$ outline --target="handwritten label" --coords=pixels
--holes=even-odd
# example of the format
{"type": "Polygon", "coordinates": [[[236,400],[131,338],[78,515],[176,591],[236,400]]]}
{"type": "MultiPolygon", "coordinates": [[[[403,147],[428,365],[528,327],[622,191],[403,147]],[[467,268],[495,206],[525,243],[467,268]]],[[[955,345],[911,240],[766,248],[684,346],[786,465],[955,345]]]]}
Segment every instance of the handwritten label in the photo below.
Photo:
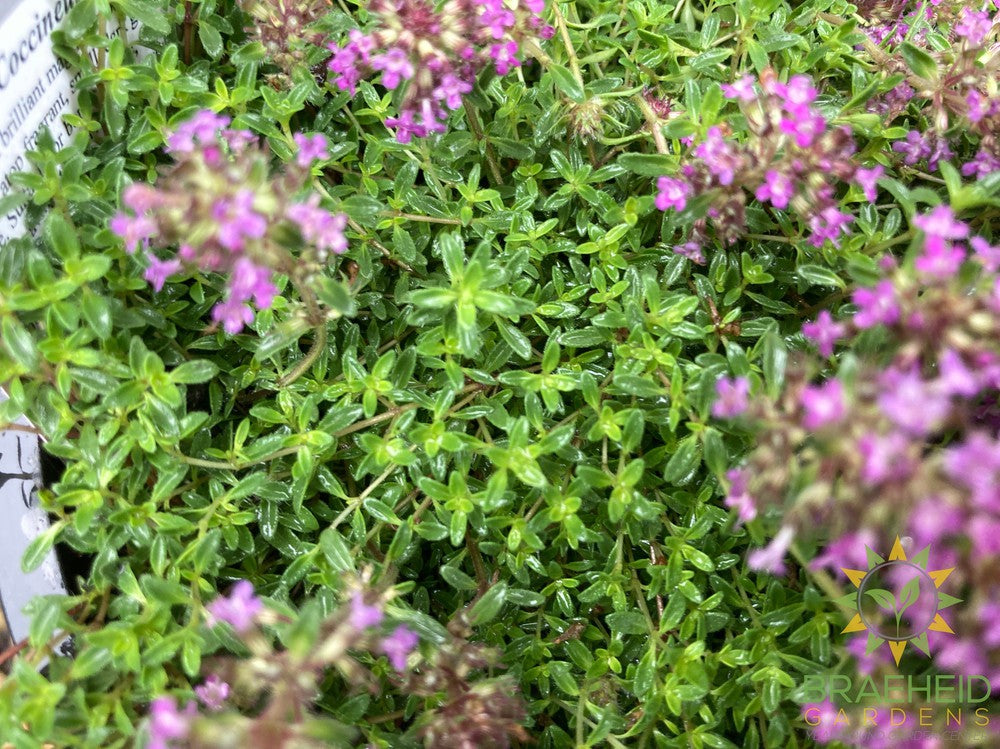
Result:
{"type": "MultiPolygon", "coordinates": [[[[25,430],[11,429],[0,433],[0,618],[0,639],[15,642],[27,636],[30,620],[23,613],[23,609],[32,598],[41,595],[66,593],[63,578],[54,552],[50,551],[40,565],[28,574],[22,571],[21,560],[30,542],[49,527],[48,515],[39,505],[37,491],[42,482],[39,438],[28,421],[22,418],[16,423],[25,430]]],[[[6,394],[0,389],[0,401],[7,400],[6,394]]]]}

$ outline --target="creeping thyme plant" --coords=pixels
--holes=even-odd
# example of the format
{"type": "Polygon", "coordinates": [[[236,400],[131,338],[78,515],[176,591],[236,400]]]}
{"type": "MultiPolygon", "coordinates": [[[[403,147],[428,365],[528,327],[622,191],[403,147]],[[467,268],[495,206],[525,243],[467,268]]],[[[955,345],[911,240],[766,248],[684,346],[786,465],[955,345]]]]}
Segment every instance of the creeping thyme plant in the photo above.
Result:
{"type": "MultiPolygon", "coordinates": [[[[803,685],[813,675],[980,674],[1000,682],[1000,494],[1000,280],[999,9],[995,3],[814,0],[77,0],[53,41],[80,91],[71,144],[59,151],[43,132],[1,213],[23,210],[30,232],[0,248],[0,425],[25,415],[44,439],[47,484],[38,493],[51,525],[32,542],[22,564],[32,570],[57,550],[69,593],[32,601],[30,636],[0,654],[0,747],[667,747],[944,746],[945,712],[930,708],[931,729],[892,736],[857,731],[886,706],[812,695],[803,685]],[[844,634],[850,587],[840,568],[864,568],[867,547],[885,555],[897,534],[912,555],[930,545],[956,599],[951,635],[932,633],[926,654],[910,648],[900,663],[844,634]],[[141,24],[137,40],[115,31],[128,16],[141,24]]],[[[990,746],[995,734],[966,732],[953,745],[990,746]]],[[[915,728],[918,704],[895,729],[915,728]]]]}

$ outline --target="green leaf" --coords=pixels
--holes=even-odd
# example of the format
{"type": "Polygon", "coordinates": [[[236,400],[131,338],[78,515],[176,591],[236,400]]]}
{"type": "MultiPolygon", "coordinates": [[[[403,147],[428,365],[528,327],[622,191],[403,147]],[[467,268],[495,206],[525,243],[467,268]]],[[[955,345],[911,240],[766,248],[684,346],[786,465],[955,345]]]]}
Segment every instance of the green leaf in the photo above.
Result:
{"type": "Polygon", "coordinates": [[[484,594],[473,606],[469,614],[471,622],[475,625],[480,626],[491,621],[498,615],[506,600],[508,588],[505,582],[498,582],[488,589],[484,594]]]}
{"type": "Polygon", "coordinates": [[[395,525],[402,522],[394,512],[390,506],[381,501],[376,499],[368,498],[365,501],[363,506],[367,512],[379,521],[395,525]]]}
{"type": "Polygon", "coordinates": [[[612,632],[617,632],[636,635],[641,634],[645,634],[649,632],[649,626],[643,615],[639,611],[616,612],[606,616],[606,620],[612,632]]]}
{"type": "Polygon", "coordinates": [[[668,155],[652,154],[627,153],[619,156],[616,163],[631,172],[645,176],[656,177],[675,173],[678,165],[678,158],[668,155]]]}
{"type": "Polygon", "coordinates": [[[201,22],[198,27],[198,36],[206,53],[213,59],[217,59],[222,55],[224,48],[222,37],[219,31],[213,26],[207,23],[201,22]]]}
{"type": "Polygon", "coordinates": [[[57,212],[51,212],[47,218],[44,227],[44,236],[50,247],[65,261],[79,256],[80,246],[75,232],[63,216],[57,212]]]}
{"type": "Polygon", "coordinates": [[[449,585],[458,590],[477,590],[477,583],[470,576],[453,566],[449,565],[445,565],[440,568],[440,572],[442,577],[449,585]]]}
{"type": "Polygon", "coordinates": [[[145,0],[114,0],[114,4],[120,8],[126,15],[138,21],[151,30],[163,34],[168,34],[171,30],[171,25],[162,2],[149,2],[145,0]]]}
{"type": "Polygon", "coordinates": [[[576,79],[571,71],[565,67],[553,62],[547,64],[547,69],[551,75],[556,86],[556,88],[576,103],[581,104],[585,102],[585,93],[583,87],[576,79]]]}
{"type": "Polygon", "coordinates": [[[350,549],[343,537],[336,529],[328,528],[320,535],[320,547],[326,559],[335,570],[347,572],[355,570],[355,561],[350,549]]]}
{"type": "Polygon", "coordinates": [[[2,342],[4,347],[17,363],[29,371],[34,369],[38,362],[38,352],[31,336],[21,323],[11,315],[6,315],[0,324],[0,333],[2,333],[2,342]]]}
{"type": "Polygon", "coordinates": [[[21,562],[22,571],[28,573],[38,568],[52,549],[56,539],[62,528],[62,521],[54,524],[30,541],[27,547],[21,562]]]}
{"type": "Polygon", "coordinates": [[[680,486],[690,482],[693,478],[700,463],[700,450],[697,435],[691,435],[680,441],[676,450],[669,461],[664,471],[664,480],[668,483],[680,486]]]}
{"type": "Polygon", "coordinates": [[[183,363],[174,369],[170,374],[170,378],[174,383],[193,384],[206,382],[216,376],[219,370],[215,364],[206,360],[196,360],[183,363]]]}
{"type": "Polygon", "coordinates": [[[936,63],[930,55],[907,41],[904,41],[899,48],[900,52],[911,71],[917,75],[931,82],[935,81],[938,77],[938,68],[936,63]]]}
{"type": "Polygon", "coordinates": [[[774,399],[779,395],[783,386],[787,359],[787,348],[782,338],[777,333],[769,332],[763,339],[763,370],[769,395],[774,399]]]}
{"type": "Polygon", "coordinates": [[[550,676],[555,683],[562,691],[571,696],[577,696],[580,692],[578,684],[570,672],[571,668],[570,663],[559,661],[553,661],[546,664],[547,669],[550,676]]]}
{"type": "Polygon", "coordinates": [[[839,276],[828,268],[818,265],[805,264],[798,266],[796,273],[803,279],[813,285],[828,286],[839,288],[845,288],[845,283],[839,276]]]}
{"type": "Polygon", "coordinates": [[[112,325],[112,318],[110,306],[105,298],[96,294],[86,292],[82,295],[80,308],[84,318],[100,339],[104,339],[111,335],[112,325]]]}

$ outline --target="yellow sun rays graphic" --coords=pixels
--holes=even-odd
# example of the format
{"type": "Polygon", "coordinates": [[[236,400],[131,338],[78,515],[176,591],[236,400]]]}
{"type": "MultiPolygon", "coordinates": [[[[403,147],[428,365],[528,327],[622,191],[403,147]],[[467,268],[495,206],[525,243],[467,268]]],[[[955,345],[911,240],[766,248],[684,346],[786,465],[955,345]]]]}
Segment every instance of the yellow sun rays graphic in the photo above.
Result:
{"type": "MultiPolygon", "coordinates": [[[[867,570],[841,568],[857,590],[837,600],[846,607],[858,610],[841,633],[869,632],[865,652],[869,655],[884,643],[888,643],[897,667],[909,643],[929,657],[928,632],[955,633],[939,612],[962,601],[939,590],[955,568],[928,570],[929,545],[912,558],[908,560],[898,535],[887,560],[866,546],[867,570]],[[921,631],[904,638],[891,638],[883,637],[867,624],[862,614],[861,592],[866,580],[876,569],[893,562],[901,562],[918,569],[932,581],[936,592],[936,611],[933,620],[921,631]]],[[[914,604],[919,593],[919,583],[913,598],[907,605],[914,604]]],[[[897,615],[897,635],[899,620],[897,615]]]]}

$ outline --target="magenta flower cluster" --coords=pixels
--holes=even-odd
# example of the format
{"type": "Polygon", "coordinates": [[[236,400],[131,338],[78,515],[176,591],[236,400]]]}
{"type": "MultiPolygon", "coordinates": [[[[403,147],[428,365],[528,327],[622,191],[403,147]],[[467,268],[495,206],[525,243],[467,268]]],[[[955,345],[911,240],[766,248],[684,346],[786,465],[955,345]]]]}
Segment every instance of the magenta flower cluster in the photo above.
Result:
{"type": "Polygon", "coordinates": [[[673,249],[696,262],[704,262],[703,248],[709,241],[709,223],[714,229],[717,240],[729,245],[745,233],[747,194],[778,211],[793,210],[807,226],[809,243],[819,248],[828,242],[838,247],[854,218],[840,209],[836,192],[837,180],[857,185],[868,202],[875,199],[878,179],[883,175],[883,166],[861,168],[854,160],[855,144],[848,128],[831,128],[814,104],[819,93],[808,76],[798,74],[783,84],[769,70],[757,80],[749,75],[722,87],[725,96],[738,102],[746,115],[750,130],[748,142],[739,143],[725,135],[722,126],[710,126],[701,142],[694,146],[677,175],[658,178],[655,205],[661,210],[683,211],[694,196],[709,195],[708,215],[695,221],[690,236],[673,249]]]}
{"type": "Polygon", "coordinates": [[[248,580],[240,580],[233,587],[228,596],[220,596],[207,606],[208,620],[210,625],[220,622],[228,623],[238,634],[243,634],[249,631],[254,625],[258,616],[263,609],[263,602],[255,595],[253,586],[248,580]]]}
{"type": "MultiPolygon", "coordinates": [[[[767,546],[750,553],[749,567],[779,575],[786,572],[786,557],[793,539],[816,527],[825,527],[833,538],[811,564],[813,568],[865,567],[864,548],[888,544],[898,532],[914,553],[931,545],[937,568],[956,568],[949,585],[975,582],[975,591],[951,624],[960,634],[930,639],[933,660],[943,671],[1000,679],[1000,587],[992,572],[1000,556],[1000,247],[980,236],[947,205],[940,205],[912,218],[919,244],[906,263],[885,262],[886,276],[870,286],[855,290],[842,320],[825,311],[802,327],[804,335],[826,359],[839,344],[878,328],[892,344],[877,360],[863,364],[849,380],[833,377],[815,385],[806,366],[789,370],[785,394],[777,401],[746,397],[739,380],[719,380],[713,415],[758,425],[763,432],[746,465],[727,473],[725,505],[736,511],[738,523],[751,521],[772,504],[783,509],[782,527],[767,546]]],[[[878,669],[881,661],[860,653],[863,669],[878,669]]]]}
{"type": "MultiPolygon", "coordinates": [[[[206,607],[210,624],[226,622],[239,634],[246,634],[253,628],[263,608],[263,602],[255,595],[252,583],[242,579],[234,585],[228,596],[219,597],[206,607]]],[[[419,642],[417,635],[405,625],[399,625],[389,634],[378,639],[378,650],[388,656],[390,662],[397,671],[405,671],[407,658],[419,642]]],[[[350,601],[348,620],[352,628],[359,633],[378,628],[384,621],[384,611],[379,603],[368,603],[363,592],[356,591],[350,601]]],[[[215,704],[228,695],[228,685],[223,695],[219,684],[207,682],[200,696],[208,707],[215,709],[215,704]]]]}
{"type": "Polygon", "coordinates": [[[936,26],[945,29],[949,26],[953,44],[944,51],[927,40],[928,25],[922,24],[913,32],[909,24],[916,19],[917,9],[900,21],[869,27],[867,32],[871,40],[867,46],[869,53],[888,74],[902,74],[903,80],[881,96],[873,97],[868,104],[869,110],[879,114],[887,124],[903,116],[917,113],[919,117],[908,120],[906,136],[891,145],[906,166],[926,165],[932,171],[937,169],[941,161],[949,160],[966,150],[966,140],[978,141],[978,148],[973,156],[962,164],[961,171],[964,176],[982,178],[1000,169],[1000,100],[995,83],[1000,72],[1000,62],[988,50],[1000,26],[1000,13],[963,7],[949,19],[941,18],[943,7],[939,2],[919,5],[936,26]],[[879,49],[873,45],[893,45],[904,40],[923,49],[935,64],[929,79],[927,70],[913,71],[900,49],[879,49]],[[922,119],[930,125],[921,128],[913,127],[922,119]]]}
{"type": "MultiPolygon", "coordinates": [[[[241,687],[270,692],[279,705],[275,710],[282,712],[281,705],[300,711],[315,698],[315,687],[310,687],[304,673],[323,674],[332,665],[337,664],[348,674],[361,675],[359,663],[348,654],[349,649],[370,649],[385,655],[394,669],[401,673],[406,671],[408,659],[419,643],[419,636],[405,625],[397,625],[387,633],[381,631],[385,616],[381,601],[356,590],[346,607],[323,623],[319,641],[314,649],[291,669],[304,672],[288,683],[276,684],[264,682],[255,687],[249,685],[259,682],[261,673],[273,674],[291,666],[286,660],[288,654],[272,647],[258,627],[263,621],[278,621],[274,612],[265,613],[265,606],[248,580],[239,580],[226,595],[217,597],[205,607],[209,627],[227,623],[251,650],[250,660],[234,660],[228,666],[221,662],[224,673],[232,677],[236,674],[241,687]]],[[[210,723],[199,724],[197,704],[191,700],[182,707],[173,696],[160,696],[151,703],[147,725],[147,749],[179,749],[205,738],[200,731],[210,729],[210,723]]],[[[212,673],[192,691],[208,713],[219,713],[229,706],[231,685],[217,673],[212,673]]],[[[253,733],[254,718],[241,718],[240,729],[253,733]]],[[[267,709],[261,715],[267,721],[267,709]]]]}
{"type": "Polygon", "coordinates": [[[110,221],[111,230],[123,239],[126,251],[132,255],[141,247],[149,255],[145,277],[159,292],[172,275],[199,270],[226,274],[226,297],[213,308],[212,317],[231,335],[239,332],[254,319],[254,309],[269,309],[278,291],[274,276],[298,266],[280,240],[284,227],[293,227],[308,244],[312,261],[322,264],[329,254],[346,251],[346,216],[321,209],[316,195],[302,203],[296,196],[307,181],[312,164],[329,158],[326,136],[295,134],[296,160],[284,173],[273,178],[268,176],[269,157],[251,131],[230,128],[230,118],[205,110],[179,125],[168,137],[167,150],[175,162],[155,185],[135,183],[123,191],[124,210],[110,221]],[[174,255],[164,258],[159,255],[175,250],[174,255]]]}
{"type": "Polygon", "coordinates": [[[183,709],[179,708],[178,704],[175,698],[168,696],[164,696],[154,699],[149,708],[149,740],[146,745],[146,749],[177,749],[183,745],[183,740],[187,738],[189,734],[191,721],[197,714],[197,707],[193,701],[188,702],[183,709]]]}
{"type": "Polygon", "coordinates": [[[448,112],[462,106],[464,96],[471,92],[478,73],[491,65],[501,77],[520,65],[523,47],[533,36],[550,37],[554,31],[541,20],[545,0],[515,0],[509,5],[503,0],[449,0],[438,10],[430,0],[371,0],[368,11],[379,19],[375,30],[367,34],[353,29],[346,43],[328,45],[334,55],[328,64],[335,87],[353,94],[363,78],[379,72],[381,84],[391,91],[405,86],[398,116],[386,118],[386,126],[395,130],[399,142],[408,143],[411,139],[445,131],[448,112]]]}
{"type": "MultiPolygon", "coordinates": [[[[396,670],[401,672],[405,670],[408,656],[415,648],[420,640],[414,632],[404,625],[397,625],[390,634],[380,638],[378,645],[378,650],[387,656],[391,664],[396,670]]],[[[351,598],[349,621],[357,629],[361,631],[380,626],[384,618],[383,610],[379,605],[366,603],[363,593],[357,592],[351,598]]]]}

